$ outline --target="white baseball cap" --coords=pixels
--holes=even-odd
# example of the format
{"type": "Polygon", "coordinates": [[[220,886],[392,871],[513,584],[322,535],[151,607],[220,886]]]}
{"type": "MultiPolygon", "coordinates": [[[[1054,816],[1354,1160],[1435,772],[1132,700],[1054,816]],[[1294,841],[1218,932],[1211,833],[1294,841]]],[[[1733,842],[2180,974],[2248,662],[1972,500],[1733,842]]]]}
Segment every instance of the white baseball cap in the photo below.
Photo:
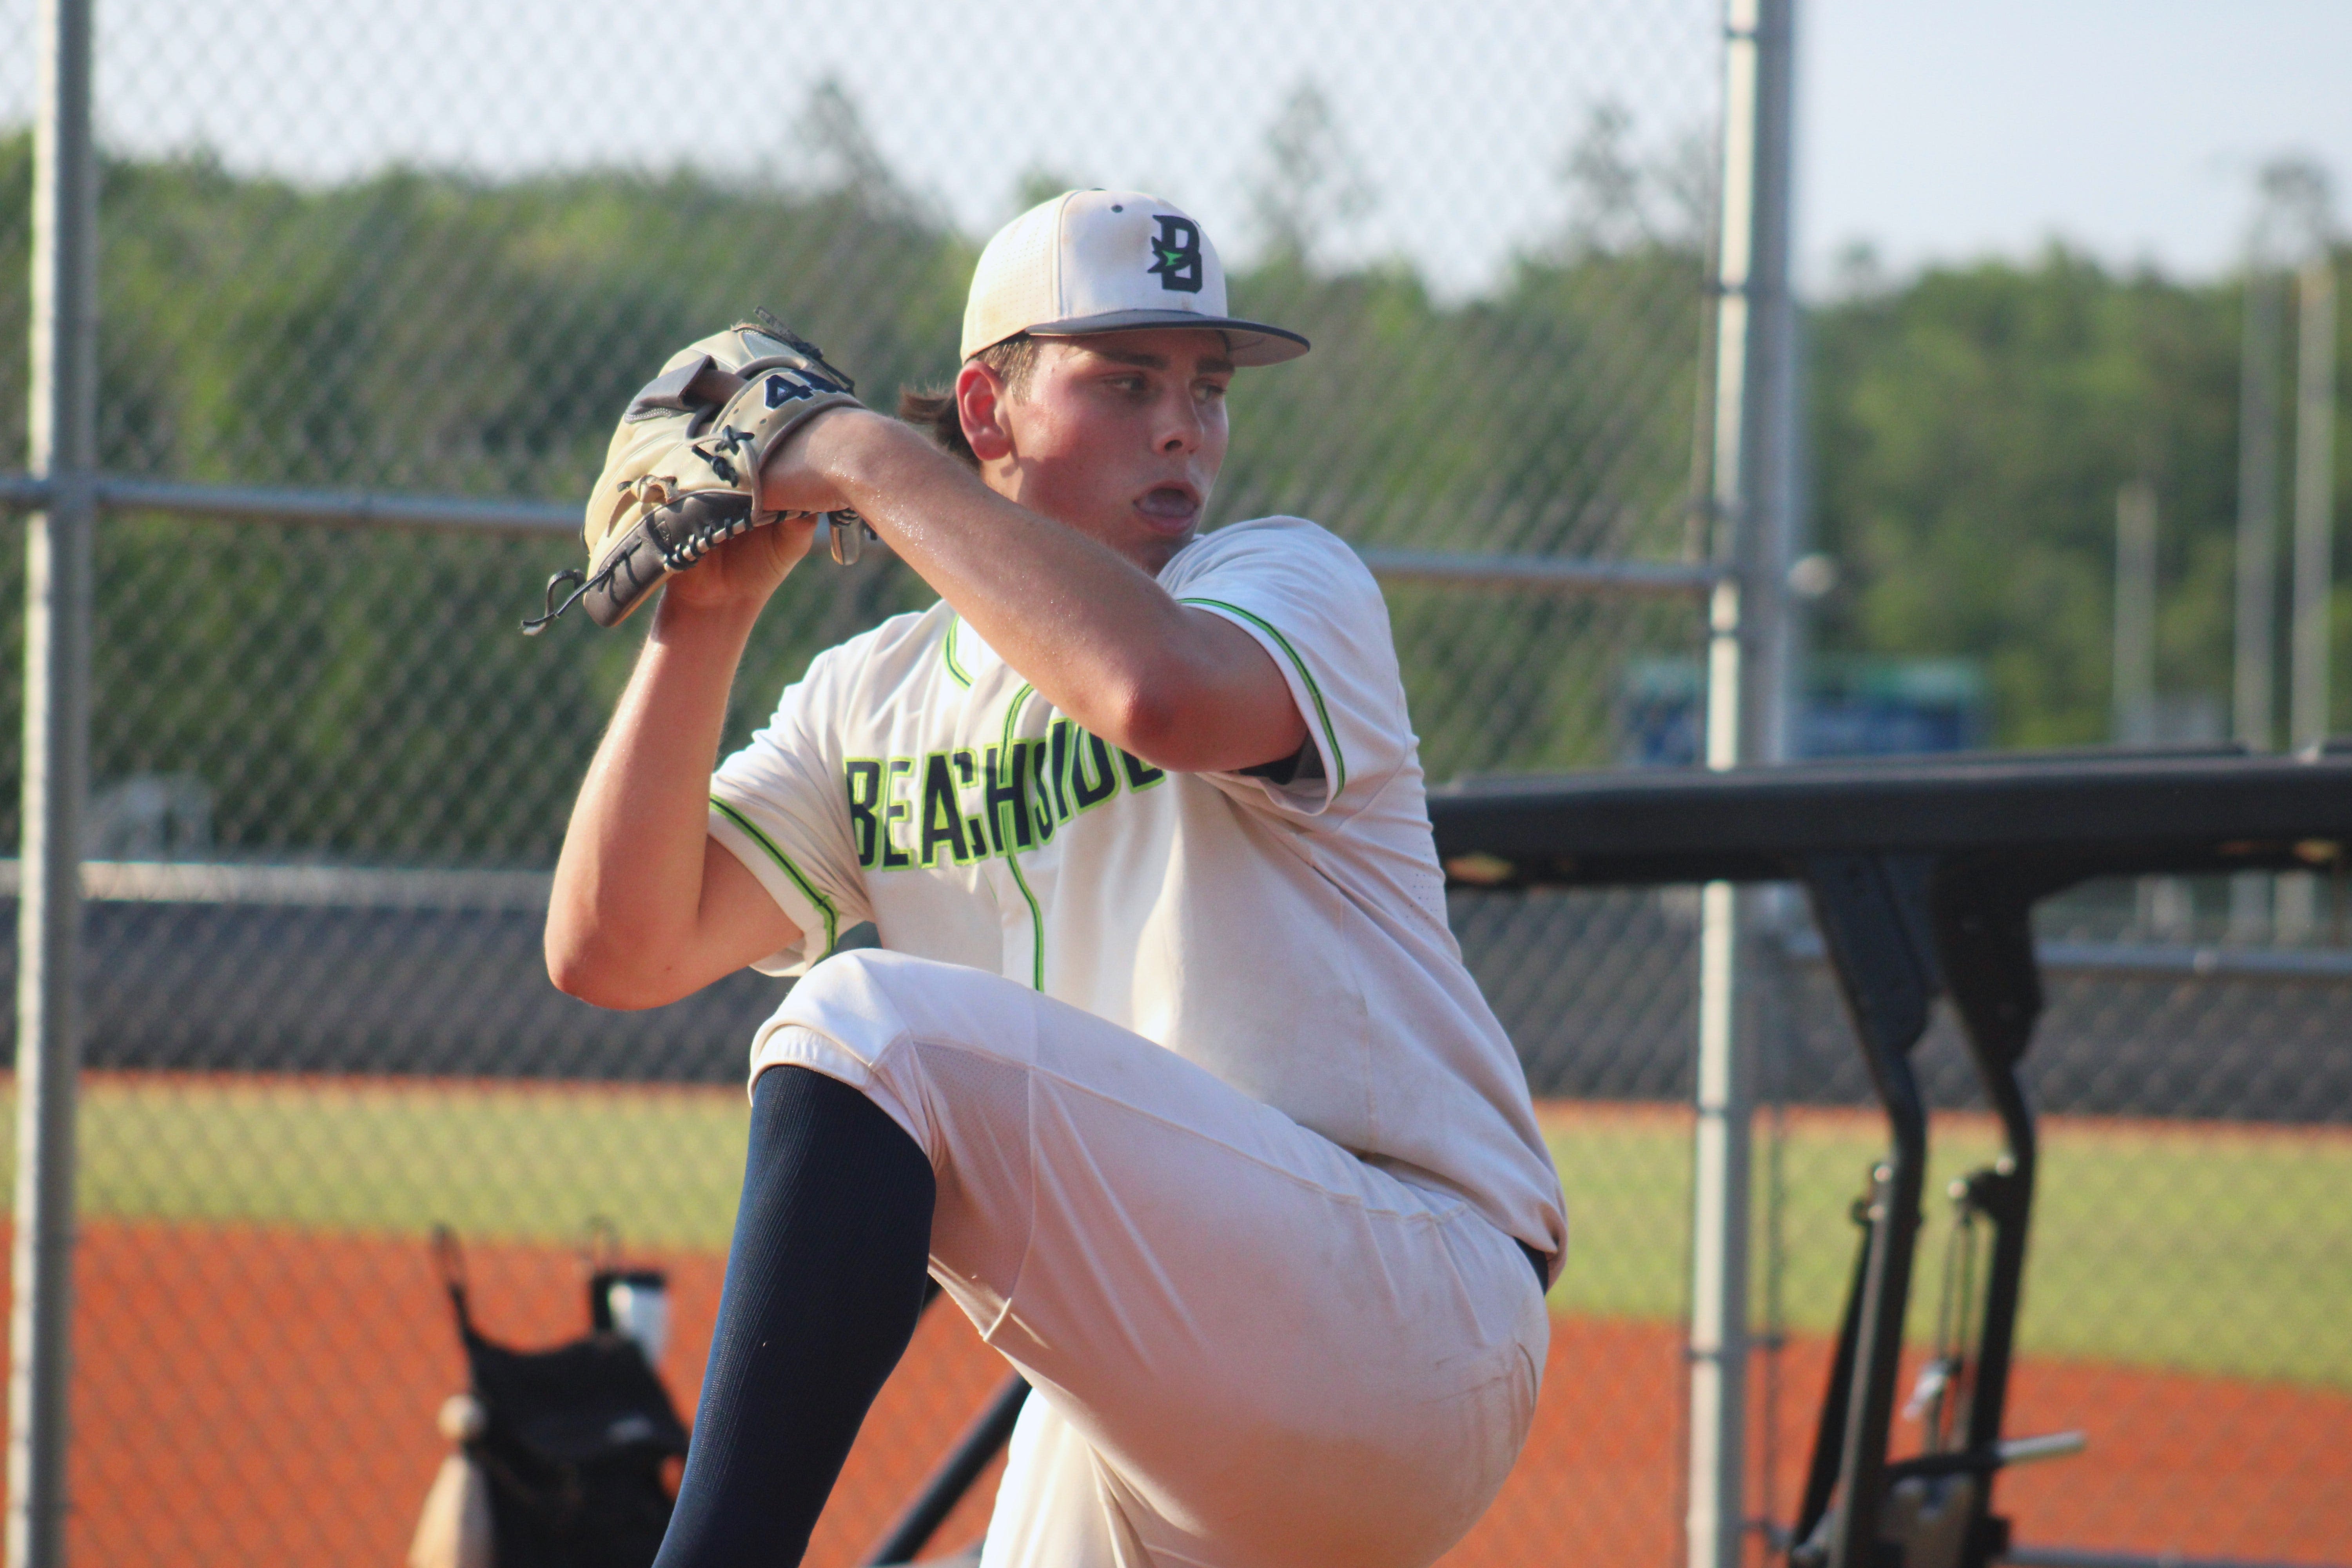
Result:
{"type": "Polygon", "coordinates": [[[1214,329],[1226,334],[1231,360],[1239,365],[1263,365],[1293,359],[1307,352],[1308,340],[1294,331],[1228,316],[1225,275],[1215,250],[1196,221],[1171,205],[1141,192],[1087,190],[1065,193],[1014,218],[989,241],[977,264],[963,320],[961,356],[965,359],[1022,332],[1053,338],[1167,327],[1214,329]]]}

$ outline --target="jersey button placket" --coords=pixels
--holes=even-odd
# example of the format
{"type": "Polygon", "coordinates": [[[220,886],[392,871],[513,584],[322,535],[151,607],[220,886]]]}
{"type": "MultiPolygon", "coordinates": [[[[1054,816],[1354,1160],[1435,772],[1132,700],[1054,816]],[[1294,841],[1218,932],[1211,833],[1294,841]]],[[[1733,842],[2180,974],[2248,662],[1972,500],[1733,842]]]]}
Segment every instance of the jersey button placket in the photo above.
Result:
{"type": "Polygon", "coordinates": [[[1034,875],[1042,845],[1035,827],[1028,747],[1037,737],[1020,733],[1025,728],[1043,729],[1030,710],[1043,710],[1042,701],[1024,681],[1008,696],[988,752],[983,752],[983,813],[999,851],[988,864],[999,913],[1002,948],[1001,974],[1043,992],[1046,984],[1041,946],[1043,914],[1034,875]]]}

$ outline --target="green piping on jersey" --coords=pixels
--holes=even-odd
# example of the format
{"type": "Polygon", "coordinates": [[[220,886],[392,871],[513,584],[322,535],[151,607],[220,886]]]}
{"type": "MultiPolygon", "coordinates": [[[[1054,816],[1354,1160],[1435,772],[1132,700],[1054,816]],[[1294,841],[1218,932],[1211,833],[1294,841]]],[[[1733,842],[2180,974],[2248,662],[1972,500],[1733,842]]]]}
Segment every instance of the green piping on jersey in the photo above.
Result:
{"type": "Polygon", "coordinates": [[[972,685],[971,679],[960,664],[956,651],[956,635],[960,617],[950,612],[948,617],[942,648],[944,664],[951,678],[967,689],[972,685]]]}
{"type": "Polygon", "coordinates": [[[835,906],[760,829],[740,812],[723,801],[712,797],[712,806],[755,841],[767,855],[772,858],[796,887],[820,912],[824,925],[825,951],[818,958],[830,954],[837,943],[838,916],[835,906]]]}
{"type": "MultiPolygon", "coordinates": [[[[1041,910],[1018,866],[1016,849],[1010,841],[1003,845],[1003,859],[1030,910],[1033,923],[1033,990],[1044,992],[1045,966],[1044,959],[1045,928],[1041,910]]],[[[1024,684],[1014,694],[1008,708],[1003,729],[1002,755],[1011,759],[1015,725],[1022,706],[1034,691],[1034,686],[1024,684]]]]}
{"type": "Polygon", "coordinates": [[[1346,787],[1346,766],[1320,689],[1299,654],[1276,628],[1255,614],[1226,602],[1205,598],[1181,598],[1180,604],[1211,607],[1242,617],[1272,637],[1292,662],[1309,692],[1322,727],[1333,776],[1331,795],[1335,801],[1346,787]]]}

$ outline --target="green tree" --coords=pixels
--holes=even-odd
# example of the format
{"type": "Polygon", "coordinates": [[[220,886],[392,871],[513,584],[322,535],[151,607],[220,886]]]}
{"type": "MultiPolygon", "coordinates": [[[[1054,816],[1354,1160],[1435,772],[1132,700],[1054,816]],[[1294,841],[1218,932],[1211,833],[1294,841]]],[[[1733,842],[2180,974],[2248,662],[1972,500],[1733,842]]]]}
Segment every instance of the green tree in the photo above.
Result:
{"type": "MultiPolygon", "coordinates": [[[[498,181],[407,168],[321,188],[234,174],[205,155],[105,163],[101,221],[101,460],[114,472],[206,481],[542,499],[580,497],[598,469],[614,412],[677,345],[765,303],[807,331],[885,407],[898,386],[948,376],[974,249],[891,176],[845,96],[821,89],[811,112],[820,177],[808,186],[605,171],[498,181]]],[[[210,786],[226,849],[404,860],[544,861],[636,641],[568,622],[537,641],[513,634],[549,571],[572,563],[578,546],[115,516],[100,529],[94,777],[192,773],[210,786]]],[[[1683,548],[1701,292],[1696,247],[1667,225],[1538,250],[1483,299],[1441,302],[1401,263],[1339,272],[1315,262],[1313,239],[1349,215],[1344,150],[1309,97],[1295,97],[1270,150],[1292,238],[1234,278],[1235,308],[1300,326],[1318,351],[1290,367],[1243,378],[1219,520],[1284,510],[1311,516],[1361,542],[1411,549],[1672,556],[1683,548]]],[[[1628,656],[1696,645],[1691,609],[1399,590],[1391,604],[1431,773],[1608,762],[1610,704],[1628,656]]],[[[846,576],[817,564],[788,584],[747,660],[739,735],[815,650],[929,595],[887,559],[846,576]]],[[[0,239],[24,236],[29,150],[23,136],[0,141],[0,239]]],[[[22,417],[21,358],[0,365],[0,426],[22,417]]],[[[0,563],[1,618],[16,613],[20,552],[0,563]]],[[[23,289],[0,289],[0,325],[21,318],[23,289]]]]}
{"type": "Polygon", "coordinates": [[[1933,269],[1899,287],[1866,290],[1811,312],[1811,405],[1817,543],[1839,559],[1846,584],[1819,620],[1822,646],[1835,651],[1976,657],[1989,669],[2000,744],[2043,745],[2104,741],[2108,730],[2116,489],[2142,477],[2156,484],[2162,519],[2160,687],[2221,698],[2229,689],[2241,294],[2234,283],[2181,285],[2147,271],[2119,274],[2055,247],[2032,262],[1933,269]]]}

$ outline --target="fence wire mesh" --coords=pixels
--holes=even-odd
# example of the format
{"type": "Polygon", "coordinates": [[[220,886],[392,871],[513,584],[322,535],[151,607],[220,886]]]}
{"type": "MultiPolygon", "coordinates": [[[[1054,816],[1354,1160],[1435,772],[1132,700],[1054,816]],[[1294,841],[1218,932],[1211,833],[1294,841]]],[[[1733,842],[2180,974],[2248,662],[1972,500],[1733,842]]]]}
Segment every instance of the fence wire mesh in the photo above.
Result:
{"type": "MultiPolygon", "coordinates": [[[[761,303],[783,312],[879,396],[950,374],[963,287],[981,238],[1029,200],[1075,183],[1141,184],[1198,213],[1234,265],[1235,303],[1314,338],[1307,361],[1241,381],[1218,520],[1297,510],[1370,547],[1668,561],[1695,553],[1720,18],[1706,0],[1605,0],[1442,16],[1401,5],[1192,5],[961,9],[908,0],[831,12],[714,3],[685,16],[617,5],[114,3],[100,9],[101,463],[132,479],[573,502],[594,474],[614,413],[670,349],[761,303]]],[[[593,1215],[672,1277],[677,1320],[662,1367],[683,1410],[698,1388],[741,1160],[743,1046],[781,988],[749,972],[652,1015],[601,1014],[553,993],[538,959],[547,875],[581,772],[635,650],[635,634],[513,635],[569,542],[112,514],[100,527],[72,1467],[74,1555],[103,1563],[396,1562],[441,1452],[433,1411],[463,1375],[424,1238],[436,1220],[463,1230],[488,1331],[544,1343],[582,1327],[580,1241],[593,1215]]],[[[2352,1373],[2326,1315],[2346,1294],[2347,983],[2057,978],[2036,1066],[2054,1125],[2020,1421],[2116,1441],[2003,1492],[2033,1536],[2091,1545],[2346,1559],[2352,1373]]],[[[1696,900],[1665,894],[1459,896],[1454,926],[1542,1096],[1577,1227],[1536,1435],[1503,1500],[1451,1563],[1663,1562],[1679,1555],[1696,900]]],[[[1389,600],[1431,776],[1619,761],[1634,666],[1697,650],[1692,605],[1396,584],[1389,600]]],[[[1841,1215],[1875,1145],[1857,1064],[1817,961],[1790,938],[1758,1289],[1786,1343],[1759,1372],[1758,1495],[1786,1518],[1845,1265],[1841,1215]]],[[[990,1352],[936,1312],[869,1423],[810,1560],[852,1563],[996,1382],[990,1352]]],[[[737,689],[739,737],[814,651],[929,595],[889,559],[798,574],[766,616],[737,689]]],[[[33,7],[0,0],[0,448],[24,449],[33,7]]],[[[0,813],[15,834],[23,550],[12,527],[0,564],[0,813]]],[[[1956,1152],[1985,1141],[1941,1038],[1927,1047],[1956,1152]]],[[[983,1523],[986,1484],[939,1537],[960,1546],[983,1523]]]]}

